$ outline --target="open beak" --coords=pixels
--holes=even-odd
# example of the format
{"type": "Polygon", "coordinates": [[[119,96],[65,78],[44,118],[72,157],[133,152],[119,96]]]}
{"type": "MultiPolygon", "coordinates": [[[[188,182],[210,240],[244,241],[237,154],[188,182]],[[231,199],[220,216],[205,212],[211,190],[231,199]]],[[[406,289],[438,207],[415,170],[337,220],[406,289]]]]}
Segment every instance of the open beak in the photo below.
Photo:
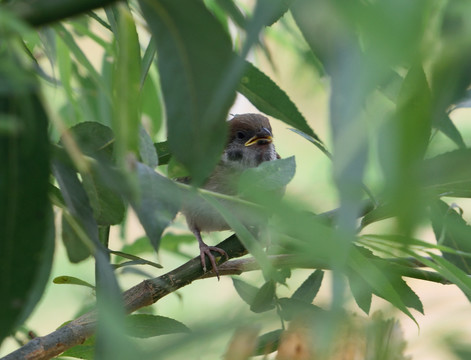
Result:
{"type": "Polygon", "coordinates": [[[260,145],[265,145],[269,144],[273,141],[272,136],[268,135],[260,136],[261,135],[256,135],[251,138],[245,143],[245,146],[251,146],[255,144],[260,145]]]}

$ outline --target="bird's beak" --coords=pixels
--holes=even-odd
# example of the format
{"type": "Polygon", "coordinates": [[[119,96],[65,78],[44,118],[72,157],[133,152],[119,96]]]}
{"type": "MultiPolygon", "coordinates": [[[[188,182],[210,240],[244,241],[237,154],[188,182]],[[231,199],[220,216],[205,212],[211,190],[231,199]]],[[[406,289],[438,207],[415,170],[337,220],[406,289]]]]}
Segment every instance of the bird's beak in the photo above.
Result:
{"type": "Polygon", "coordinates": [[[245,145],[246,147],[256,144],[261,145],[265,145],[269,144],[273,141],[272,136],[268,135],[265,136],[255,135],[246,142],[245,145]]]}

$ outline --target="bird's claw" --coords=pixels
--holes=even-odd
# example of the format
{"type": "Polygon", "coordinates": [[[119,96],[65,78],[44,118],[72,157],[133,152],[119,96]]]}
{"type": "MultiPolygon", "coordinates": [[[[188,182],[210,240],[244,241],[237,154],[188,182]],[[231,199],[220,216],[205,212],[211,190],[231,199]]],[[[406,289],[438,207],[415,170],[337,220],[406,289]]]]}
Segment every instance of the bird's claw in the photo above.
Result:
{"type": "Polygon", "coordinates": [[[218,252],[227,259],[228,261],[229,257],[226,251],[217,247],[204,245],[205,246],[200,246],[200,257],[204,272],[207,272],[206,263],[205,255],[209,258],[212,268],[216,275],[219,281],[219,272],[217,266],[215,256],[210,252],[213,251],[218,252]]]}

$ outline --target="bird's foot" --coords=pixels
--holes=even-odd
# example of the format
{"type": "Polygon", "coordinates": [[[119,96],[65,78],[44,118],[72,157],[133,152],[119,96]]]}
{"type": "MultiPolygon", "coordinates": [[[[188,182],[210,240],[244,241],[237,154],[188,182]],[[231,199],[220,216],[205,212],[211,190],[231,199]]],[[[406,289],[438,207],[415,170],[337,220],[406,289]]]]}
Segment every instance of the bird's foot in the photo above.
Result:
{"type": "Polygon", "coordinates": [[[204,272],[208,271],[207,270],[206,265],[206,261],[205,257],[206,255],[209,259],[213,270],[215,272],[218,279],[219,281],[219,272],[217,266],[215,256],[210,252],[212,251],[217,252],[223,256],[225,256],[226,260],[230,259],[229,258],[228,254],[224,250],[217,247],[207,245],[203,243],[201,244],[200,245],[200,257],[204,272]]]}

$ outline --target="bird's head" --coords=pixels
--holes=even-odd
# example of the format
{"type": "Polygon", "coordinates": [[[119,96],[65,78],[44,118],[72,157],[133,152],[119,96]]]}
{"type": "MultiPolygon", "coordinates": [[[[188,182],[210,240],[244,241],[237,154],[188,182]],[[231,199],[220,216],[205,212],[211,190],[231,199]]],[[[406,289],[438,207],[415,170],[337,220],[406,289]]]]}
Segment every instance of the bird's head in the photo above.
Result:
{"type": "Polygon", "coordinates": [[[266,117],[259,114],[241,114],[233,117],[229,122],[229,140],[223,155],[223,162],[232,166],[243,168],[254,167],[258,166],[261,162],[275,160],[277,156],[273,142],[273,137],[271,125],[266,117]]]}

